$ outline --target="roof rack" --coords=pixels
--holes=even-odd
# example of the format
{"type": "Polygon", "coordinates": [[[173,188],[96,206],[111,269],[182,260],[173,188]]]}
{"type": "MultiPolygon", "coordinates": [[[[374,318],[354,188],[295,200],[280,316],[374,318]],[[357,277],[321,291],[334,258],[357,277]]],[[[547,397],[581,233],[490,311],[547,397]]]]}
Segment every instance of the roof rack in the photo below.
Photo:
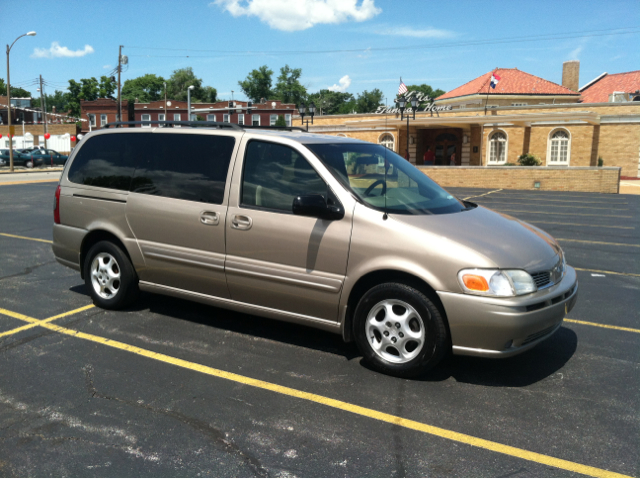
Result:
{"type": "Polygon", "coordinates": [[[307,130],[301,127],[287,126],[271,126],[245,125],[241,125],[241,128],[246,129],[263,129],[270,130],[297,131],[308,132],[307,130]]]}
{"type": "Polygon", "coordinates": [[[105,128],[116,127],[116,128],[124,126],[148,125],[150,127],[153,125],[158,125],[164,127],[184,126],[197,127],[207,127],[224,129],[243,130],[242,126],[226,122],[196,121],[122,121],[109,123],[103,127],[105,128]]]}
{"type": "Polygon", "coordinates": [[[185,126],[226,129],[238,130],[242,131],[248,129],[257,129],[293,131],[297,131],[308,132],[304,128],[289,126],[269,126],[239,125],[234,123],[224,122],[200,121],[121,121],[106,124],[103,128],[108,128],[113,127],[118,128],[124,126],[148,126],[157,125],[163,127],[185,126]]]}

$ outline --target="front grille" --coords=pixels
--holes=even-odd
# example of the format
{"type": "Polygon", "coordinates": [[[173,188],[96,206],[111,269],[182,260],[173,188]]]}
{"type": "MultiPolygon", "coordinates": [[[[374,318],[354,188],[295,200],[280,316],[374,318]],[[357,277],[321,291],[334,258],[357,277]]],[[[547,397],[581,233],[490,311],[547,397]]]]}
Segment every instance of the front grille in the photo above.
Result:
{"type": "Polygon", "coordinates": [[[538,290],[551,286],[560,282],[564,274],[563,261],[562,256],[560,256],[555,266],[549,271],[544,271],[531,274],[532,277],[536,285],[538,290]]]}
{"type": "Polygon", "coordinates": [[[540,289],[548,285],[551,281],[551,276],[549,271],[543,271],[545,272],[541,272],[535,273],[531,275],[538,289],[540,289]]]}

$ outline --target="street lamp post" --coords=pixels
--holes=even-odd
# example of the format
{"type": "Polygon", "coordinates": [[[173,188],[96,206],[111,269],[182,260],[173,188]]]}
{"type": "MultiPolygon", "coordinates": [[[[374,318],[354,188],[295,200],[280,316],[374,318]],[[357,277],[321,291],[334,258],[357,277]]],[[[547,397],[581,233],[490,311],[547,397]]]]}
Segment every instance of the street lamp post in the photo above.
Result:
{"type": "MultiPolygon", "coordinates": [[[[404,95],[398,98],[398,105],[401,112],[401,122],[404,118],[404,113],[407,103],[407,99],[404,95]]],[[[414,95],[409,100],[411,105],[412,111],[412,119],[415,120],[415,113],[419,105],[419,101],[414,95]]],[[[409,121],[411,115],[407,114],[407,142],[406,151],[408,156],[409,144],[409,121]]],[[[408,157],[407,159],[409,162],[410,160],[408,157]]]]}
{"type": "Polygon", "coordinates": [[[166,121],[168,120],[167,113],[167,86],[166,82],[163,82],[164,88],[164,101],[165,99],[164,106],[164,120],[166,121]]]}
{"type": "MultiPolygon", "coordinates": [[[[306,124],[306,128],[308,132],[309,119],[305,122],[304,118],[306,114],[306,110],[307,108],[304,103],[302,103],[298,106],[298,110],[300,114],[301,118],[301,122],[303,125],[306,124]]],[[[314,103],[313,102],[308,105],[309,114],[308,114],[311,118],[311,124],[313,124],[313,118],[315,114],[316,107],[314,103]]]]}
{"type": "Polygon", "coordinates": [[[191,92],[195,87],[192,85],[187,88],[188,97],[187,100],[187,107],[188,113],[187,111],[188,116],[187,117],[187,121],[191,121],[191,92]]]}
{"type": "Polygon", "coordinates": [[[7,45],[6,51],[7,59],[7,108],[8,114],[9,136],[9,147],[10,167],[10,171],[14,172],[13,151],[12,131],[11,122],[11,108],[10,85],[10,72],[9,63],[10,51],[14,44],[21,38],[25,36],[35,36],[37,32],[33,31],[24,34],[15,39],[11,46],[7,45]]]}

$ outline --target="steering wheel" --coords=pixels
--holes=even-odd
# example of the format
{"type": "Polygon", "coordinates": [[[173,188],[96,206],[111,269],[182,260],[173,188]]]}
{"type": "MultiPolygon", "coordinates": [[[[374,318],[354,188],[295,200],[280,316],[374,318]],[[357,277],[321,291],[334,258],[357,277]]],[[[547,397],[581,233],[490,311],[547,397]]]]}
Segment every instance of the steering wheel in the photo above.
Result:
{"type": "Polygon", "coordinates": [[[378,179],[380,180],[377,180],[368,187],[364,192],[364,196],[370,196],[370,194],[374,188],[380,184],[382,185],[382,191],[380,195],[380,196],[384,196],[386,192],[387,186],[386,181],[382,179],[378,179]]]}

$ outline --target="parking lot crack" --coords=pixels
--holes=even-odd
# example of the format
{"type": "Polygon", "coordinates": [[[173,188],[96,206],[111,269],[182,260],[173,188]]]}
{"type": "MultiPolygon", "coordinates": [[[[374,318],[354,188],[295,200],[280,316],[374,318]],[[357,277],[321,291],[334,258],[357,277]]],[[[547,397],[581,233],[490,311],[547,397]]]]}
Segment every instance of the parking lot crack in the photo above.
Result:
{"type": "Polygon", "coordinates": [[[85,373],[85,386],[90,398],[95,398],[118,402],[129,406],[146,410],[152,413],[161,415],[173,418],[193,429],[210,438],[228,453],[240,457],[257,477],[268,477],[268,471],[260,464],[259,460],[244,451],[230,439],[226,433],[206,422],[183,414],[173,410],[155,407],[151,405],[107,395],[100,393],[95,386],[94,381],[94,370],[92,364],[87,364],[83,369],[85,373]]]}
{"type": "Polygon", "coordinates": [[[35,270],[43,266],[45,266],[51,264],[56,263],[55,259],[54,261],[50,261],[42,263],[27,267],[21,272],[10,275],[0,277],[0,281],[7,279],[23,276],[27,275],[31,273],[35,270]]]}

